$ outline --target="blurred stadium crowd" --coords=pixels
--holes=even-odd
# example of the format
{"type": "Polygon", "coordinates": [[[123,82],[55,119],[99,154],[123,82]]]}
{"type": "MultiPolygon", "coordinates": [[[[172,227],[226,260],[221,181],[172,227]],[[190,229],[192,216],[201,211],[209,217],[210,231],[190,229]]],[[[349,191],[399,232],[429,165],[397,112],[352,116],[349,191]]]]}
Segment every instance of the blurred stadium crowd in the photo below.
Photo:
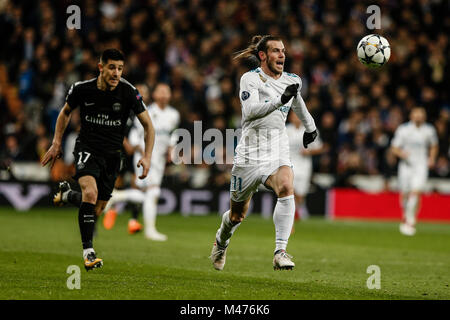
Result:
{"type": "MultiPolygon", "coordinates": [[[[135,85],[140,84],[147,103],[151,103],[151,92],[157,82],[167,82],[172,88],[172,105],[180,111],[182,120],[181,127],[192,130],[194,120],[203,120],[203,130],[213,127],[223,130],[240,126],[240,105],[237,93],[240,75],[252,67],[250,62],[246,65],[236,65],[232,59],[233,53],[246,47],[254,34],[271,34],[284,36],[287,53],[286,70],[300,75],[303,81],[302,92],[308,107],[315,119],[328,152],[314,158],[315,172],[335,174],[337,186],[346,186],[350,175],[361,174],[390,176],[396,173],[396,160],[387,148],[397,126],[408,119],[408,111],[415,105],[423,105],[428,113],[428,121],[435,125],[439,138],[439,155],[436,166],[429,175],[437,177],[450,177],[449,148],[450,111],[449,50],[450,18],[449,1],[406,0],[377,2],[381,9],[382,29],[373,31],[366,29],[367,7],[373,2],[351,1],[308,1],[271,0],[248,1],[231,0],[205,1],[152,0],[54,1],[4,1],[0,2],[0,31],[2,42],[0,58],[0,156],[3,162],[24,160],[37,162],[50,145],[57,115],[63,104],[68,87],[74,82],[95,77],[99,55],[106,47],[120,48],[126,56],[124,77],[135,85]],[[384,35],[391,44],[392,54],[389,64],[378,70],[371,70],[358,63],[355,46],[363,36],[374,32],[384,35]],[[68,30],[66,7],[75,3],[81,7],[81,30],[68,30]]],[[[177,181],[199,187],[211,183],[217,186],[228,185],[228,165],[167,166],[168,175],[177,181]]],[[[51,177],[57,181],[70,174],[62,160],[51,177]]],[[[65,136],[75,135],[79,127],[79,117],[74,115],[65,136]]]]}

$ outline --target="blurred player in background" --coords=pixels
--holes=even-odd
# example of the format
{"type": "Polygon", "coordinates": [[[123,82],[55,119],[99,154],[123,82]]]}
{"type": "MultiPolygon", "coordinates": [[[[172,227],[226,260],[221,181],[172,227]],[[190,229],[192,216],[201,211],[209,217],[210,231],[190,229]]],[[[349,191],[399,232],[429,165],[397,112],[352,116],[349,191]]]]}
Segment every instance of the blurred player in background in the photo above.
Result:
{"type": "Polygon", "coordinates": [[[400,233],[411,236],[415,234],[416,218],[420,202],[420,196],[424,189],[428,176],[428,169],[434,167],[438,150],[438,141],[435,129],[431,124],[426,123],[426,113],[424,108],[420,107],[416,107],[411,110],[410,117],[410,121],[399,126],[395,132],[391,145],[393,153],[400,159],[398,167],[398,177],[399,189],[401,193],[401,205],[403,212],[403,221],[400,225],[400,233]]]}
{"type": "MultiPolygon", "coordinates": [[[[160,188],[166,165],[166,160],[170,161],[171,150],[177,141],[176,136],[173,135],[174,130],[178,127],[180,120],[179,112],[173,107],[169,105],[171,97],[171,88],[166,84],[160,83],[156,85],[153,94],[153,98],[154,102],[148,107],[148,112],[153,122],[155,130],[155,144],[152,157],[152,168],[149,173],[148,177],[142,180],[136,179],[135,183],[139,189],[115,190],[110,201],[111,204],[126,201],[137,203],[142,203],[143,209],[145,236],[148,240],[163,241],[167,240],[167,236],[158,232],[156,228],[157,205],[160,192],[160,188]]],[[[135,120],[130,132],[128,139],[131,146],[137,150],[134,156],[134,161],[136,164],[141,156],[141,152],[144,148],[143,141],[144,129],[140,123],[135,120]]],[[[110,211],[106,214],[115,216],[114,211],[110,211]]]]}
{"type": "Polygon", "coordinates": [[[210,258],[215,269],[220,270],[224,268],[227,248],[232,235],[245,217],[252,195],[262,183],[276,193],[278,200],[274,210],[273,220],[275,225],[275,246],[273,262],[274,269],[292,269],[295,265],[286,251],[288,241],[294,221],[295,208],[292,165],[289,159],[289,145],[285,124],[288,112],[291,107],[304,123],[306,130],[303,136],[303,143],[305,147],[316,139],[317,132],[314,120],[308,111],[299,91],[301,87],[301,80],[297,75],[283,72],[285,60],[285,49],[281,38],[269,35],[253,37],[250,46],[236,55],[236,59],[257,59],[261,66],[242,75],[240,83],[240,98],[242,109],[242,136],[236,148],[230,188],[230,210],[225,212],[222,217],[222,222],[216,234],[216,240],[213,246],[210,258]]]}
{"type": "MultiPolygon", "coordinates": [[[[135,117],[133,114],[127,121],[128,128],[123,144],[126,157],[123,171],[119,174],[118,185],[117,182],[111,198],[105,208],[105,213],[103,221],[103,225],[105,229],[109,230],[113,228],[118,214],[120,214],[127,206],[131,211],[131,216],[128,222],[128,233],[132,235],[142,230],[143,226],[138,220],[139,213],[142,208],[144,194],[136,187],[136,176],[133,163],[134,154],[139,151],[140,155],[144,153],[140,146],[132,146],[128,140],[128,136],[133,125],[135,117]],[[123,202],[119,202],[118,199],[124,199],[123,202]]],[[[141,95],[145,105],[149,105],[150,97],[148,86],[145,84],[137,84],[136,87],[141,95]]]]}
{"type": "Polygon", "coordinates": [[[145,153],[137,162],[138,167],[144,167],[139,179],[144,179],[148,174],[154,141],[154,129],[139,92],[131,84],[121,77],[124,66],[124,55],[116,49],[107,49],[102,53],[98,66],[100,73],[98,77],[90,80],[78,82],[72,85],[66,98],[66,103],[59,114],[56,124],[54,137],[52,145],[42,159],[42,165],[50,163],[52,167],[56,159],[62,156],[61,143],[62,137],[70,119],[72,110],[80,107],[81,128],[74,149],[76,172],[75,177],[81,188],[81,193],[71,190],[68,182],[61,182],[59,190],[54,197],[54,204],[59,205],[69,202],[79,207],[78,221],[82,240],[84,264],[86,270],[101,267],[103,263],[102,259],[98,259],[93,248],[93,234],[97,217],[103,210],[111,196],[121,163],[121,153],[126,123],[132,110],[144,128],[145,153]]]}
{"type": "MultiPolygon", "coordinates": [[[[142,225],[139,223],[138,218],[142,202],[143,202],[143,196],[141,191],[137,189],[135,182],[136,178],[135,169],[132,173],[128,170],[133,166],[128,164],[133,162],[134,155],[137,151],[141,154],[145,153],[140,148],[131,146],[126,136],[123,144],[126,156],[124,160],[126,164],[125,164],[123,169],[120,173],[110,199],[105,207],[104,212],[106,212],[104,216],[103,223],[105,229],[109,230],[113,228],[118,214],[122,212],[127,204],[131,212],[131,216],[128,222],[128,234],[134,234],[142,230],[142,225]],[[121,202],[117,202],[116,200],[121,198],[128,199],[127,203],[121,202]]],[[[135,121],[130,118],[129,121],[133,123],[135,121]]]]}
{"type": "Polygon", "coordinates": [[[312,156],[322,154],[325,150],[323,144],[319,137],[306,148],[302,147],[302,137],[305,131],[305,128],[300,120],[294,112],[290,112],[288,118],[290,123],[286,125],[286,130],[289,141],[290,158],[293,165],[294,181],[294,195],[296,206],[296,218],[308,219],[309,214],[305,202],[305,197],[308,192],[313,169],[312,156]]]}

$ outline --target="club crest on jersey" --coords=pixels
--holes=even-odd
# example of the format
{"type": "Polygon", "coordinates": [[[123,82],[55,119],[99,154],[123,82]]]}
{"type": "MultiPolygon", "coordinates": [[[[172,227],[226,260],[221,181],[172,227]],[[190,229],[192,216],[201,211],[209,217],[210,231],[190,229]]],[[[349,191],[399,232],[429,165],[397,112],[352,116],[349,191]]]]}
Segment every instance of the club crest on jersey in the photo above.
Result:
{"type": "Polygon", "coordinates": [[[243,91],[241,94],[241,98],[244,102],[246,100],[250,97],[250,93],[246,91],[243,91]]]}
{"type": "Polygon", "coordinates": [[[280,107],[279,109],[281,112],[288,113],[291,107],[289,106],[285,106],[287,105],[280,107]]]}
{"type": "Polygon", "coordinates": [[[120,103],[117,102],[113,104],[112,107],[113,111],[116,112],[120,112],[122,107],[120,103]]]}

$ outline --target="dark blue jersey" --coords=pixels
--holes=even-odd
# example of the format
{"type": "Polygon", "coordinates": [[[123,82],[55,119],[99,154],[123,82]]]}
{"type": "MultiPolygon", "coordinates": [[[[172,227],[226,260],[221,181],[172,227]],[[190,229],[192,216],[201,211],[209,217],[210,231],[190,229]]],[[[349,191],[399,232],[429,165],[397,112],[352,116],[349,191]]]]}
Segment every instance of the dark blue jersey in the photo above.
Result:
{"type": "Polygon", "coordinates": [[[104,91],[97,88],[97,78],[89,80],[78,82],[72,85],[66,97],[66,101],[71,109],[80,108],[81,127],[78,139],[80,142],[99,153],[114,153],[119,152],[122,148],[123,141],[127,128],[127,121],[130,116],[131,111],[137,115],[146,110],[142,98],[137,89],[124,79],[120,79],[119,83],[114,90],[109,91],[104,91]]]}

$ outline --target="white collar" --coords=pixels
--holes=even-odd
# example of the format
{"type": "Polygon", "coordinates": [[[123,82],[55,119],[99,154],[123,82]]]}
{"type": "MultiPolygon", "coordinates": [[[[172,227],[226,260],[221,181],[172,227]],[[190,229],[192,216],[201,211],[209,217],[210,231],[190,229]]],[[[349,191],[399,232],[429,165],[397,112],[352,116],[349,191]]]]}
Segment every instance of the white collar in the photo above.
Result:
{"type": "Polygon", "coordinates": [[[264,76],[265,77],[268,79],[270,79],[272,81],[278,81],[282,78],[284,71],[283,72],[279,78],[277,79],[274,78],[268,75],[263,71],[262,67],[259,67],[260,71],[264,76]]]}

